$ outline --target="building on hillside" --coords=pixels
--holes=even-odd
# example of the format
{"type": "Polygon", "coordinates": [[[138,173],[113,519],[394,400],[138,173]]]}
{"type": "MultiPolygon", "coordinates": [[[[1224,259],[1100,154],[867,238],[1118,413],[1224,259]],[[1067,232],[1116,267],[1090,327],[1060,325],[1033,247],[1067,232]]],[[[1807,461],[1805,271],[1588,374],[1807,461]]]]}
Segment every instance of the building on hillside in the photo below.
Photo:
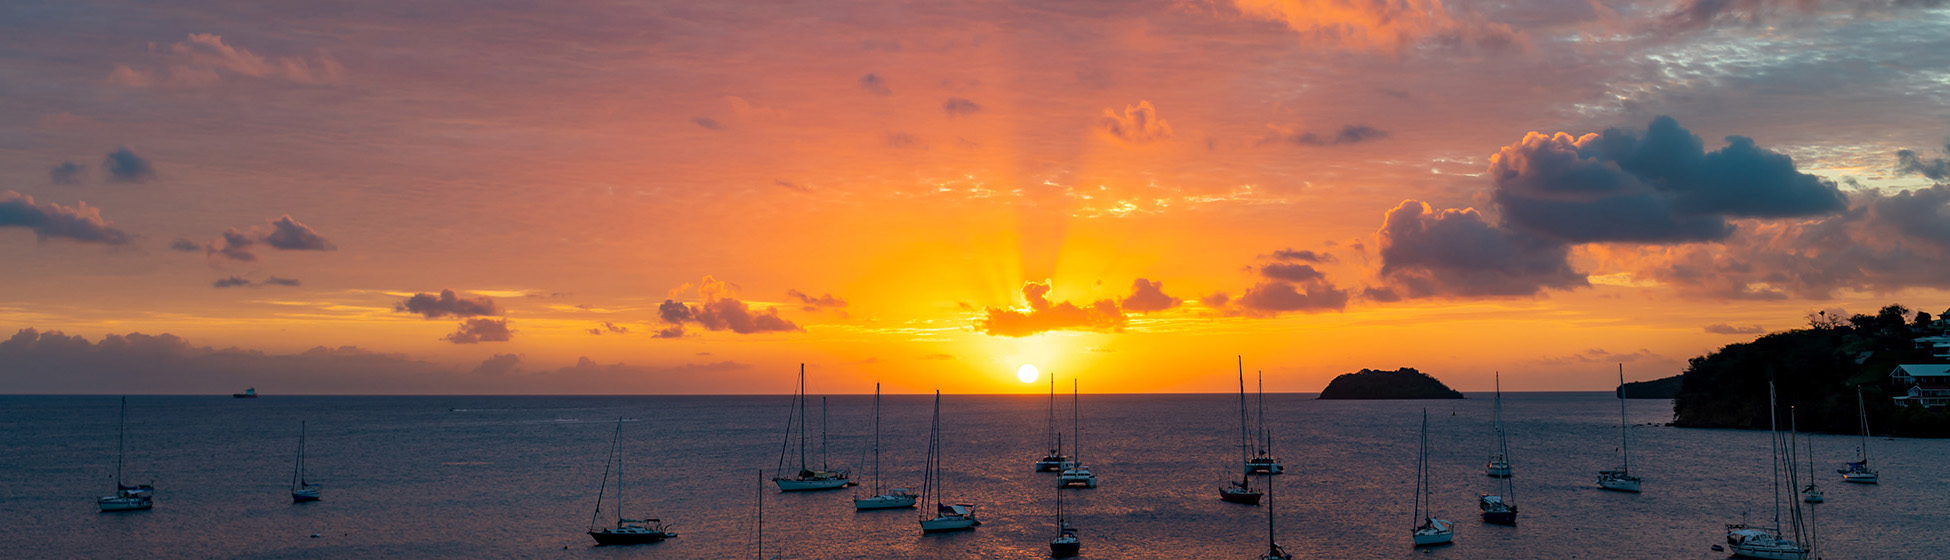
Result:
{"type": "Polygon", "coordinates": [[[1915,347],[1919,349],[1930,349],[1934,358],[1945,360],[1950,360],[1950,335],[1921,337],[1913,339],[1915,347]]]}
{"type": "Polygon", "coordinates": [[[1941,407],[1950,405],[1950,364],[1907,364],[1898,366],[1890,375],[1891,384],[1905,393],[1891,398],[1897,406],[1916,404],[1926,407],[1941,407]]]}

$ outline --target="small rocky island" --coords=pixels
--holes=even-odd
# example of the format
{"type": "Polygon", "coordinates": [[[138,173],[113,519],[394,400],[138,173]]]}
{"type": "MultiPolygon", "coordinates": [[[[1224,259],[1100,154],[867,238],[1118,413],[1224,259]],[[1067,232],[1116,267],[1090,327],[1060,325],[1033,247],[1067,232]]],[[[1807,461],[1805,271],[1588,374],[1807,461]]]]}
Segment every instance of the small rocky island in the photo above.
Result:
{"type": "Polygon", "coordinates": [[[1338,375],[1321,393],[1318,399],[1463,399],[1463,394],[1448,387],[1438,380],[1413,368],[1402,368],[1393,371],[1364,369],[1358,372],[1338,375]]]}

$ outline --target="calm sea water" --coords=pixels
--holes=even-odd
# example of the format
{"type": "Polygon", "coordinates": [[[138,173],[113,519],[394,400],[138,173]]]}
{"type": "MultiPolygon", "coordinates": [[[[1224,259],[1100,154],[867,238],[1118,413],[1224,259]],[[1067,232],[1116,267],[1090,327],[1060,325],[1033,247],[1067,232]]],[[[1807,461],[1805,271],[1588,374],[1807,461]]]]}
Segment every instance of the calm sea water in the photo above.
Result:
{"type": "MultiPolygon", "coordinates": [[[[99,514],[93,498],[112,489],[117,398],[103,396],[0,396],[0,556],[44,558],[372,558],[756,558],[750,539],[760,467],[772,474],[791,397],[270,397],[253,400],[182,396],[130,397],[128,480],[156,484],[156,509],[147,513],[99,514]],[[596,548],[585,535],[612,430],[622,416],[631,511],[669,520],[680,537],[656,545],[596,548]],[[309,463],[326,492],[323,503],[292,505],[286,493],[300,420],[310,422],[309,463]]],[[[1523,524],[1514,528],[1480,524],[1474,497],[1495,487],[1480,468],[1493,443],[1488,397],[1457,401],[1318,401],[1305,394],[1267,396],[1268,417],[1289,473],[1276,478],[1280,541],[1299,558],[1532,558],[1673,559],[1726,557],[1707,548],[1721,541],[1724,523],[1773,517],[1765,432],[1667,428],[1669,401],[1632,401],[1634,469],[1647,479],[1644,495],[1596,490],[1593,473],[1616,463],[1617,406],[1607,393],[1518,393],[1504,397],[1523,524]],[[1409,547],[1418,415],[1426,406],[1431,418],[1437,513],[1456,522],[1455,545],[1423,553],[1409,547]]],[[[1101,477],[1099,489],[1067,491],[1069,508],[1084,537],[1084,558],[1248,558],[1264,549],[1264,509],[1219,502],[1215,489],[1237,469],[1235,396],[1229,395],[1084,395],[1083,457],[1101,477]]],[[[970,532],[921,537],[913,510],[854,512],[849,490],[788,494],[764,491],[767,553],[792,558],[1044,558],[1053,532],[1054,475],[1030,472],[1042,449],[1046,400],[1039,396],[944,396],[947,498],[976,503],[984,525],[970,532]]],[[[1950,440],[1871,440],[1885,482],[1872,486],[1841,484],[1832,469],[1854,452],[1854,438],[1814,436],[1829,503],[1813,506],[1826,559],[1941,558],[1950,547],[1950,440]]],[[[919,486],[931,400],[926,395],[885,398],[882,460],[888,485],[919,486]]],[[[852,466],[864,485],[870,396],[831,397],[829,463],[852,466]]]]}

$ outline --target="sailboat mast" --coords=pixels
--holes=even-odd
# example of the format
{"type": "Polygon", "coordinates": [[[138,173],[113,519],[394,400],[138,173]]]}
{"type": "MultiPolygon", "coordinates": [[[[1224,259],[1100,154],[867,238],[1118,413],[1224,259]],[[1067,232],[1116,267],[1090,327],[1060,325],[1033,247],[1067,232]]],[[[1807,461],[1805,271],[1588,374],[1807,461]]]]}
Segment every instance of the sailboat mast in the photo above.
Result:
{"type": "Polygon", "coordinates": [[[118,457],[116,477],[117,487],[118,493],[121,489],[125,457],[126,406],[126,396],[122,396],[120,403],[120,419],[118,425],[118,457]]]}
{"type": "Polygon", "coordinates": [[[1061,439],[1054,426],[1055,409],[1054,396],[1055,379],[1053,373],[1049,378],[1049,397],[1046,425],[1046,443],[1049,447],[1051,455],[1057,455],[1061,453],[1061,439]]]}
{"type": "Polygon", "coordinates": [[[1780,511],[1781,501],[1779,489],[1780,483],[1780,443],[1777,425],[1776,398],[1774,383],[1770,379],[1769,390],[1770,450],[1774,459],[1771,466],[1773,471],[1774,529],[1778,536],[1780,530],[1780,511]]]}
{"type": "Polygon", "coordinates": [[[1866,414],[1866,409],[1862,395],[1861,389],[1858,385],[1857,391],[1858,401],[1858,410],[1861,428],[1859,450],[1861,461],[1866,468],[1869,459],[1869,454],[1867,445],[1869,432],[1866,414]]]}
{"type": "Polygon", "coordinates": [[[1243,356],[1238,356],[1239,409],[1241,420],[1241,439],[1242,467],[1250,455],[1249,448],[1249,438],[1247,426],[1247,409],[1244,395],[1243,374],[1243,356]]]}
{"type": "Polygon", "coordinates": [[[758,468],[758,480],[756,496],[757,521],[756,524],[756,541],[759,560],[763,560],[764,556],[763,551],[763,513],[764,491],[764,483],[763,470],[758,468]]]}
{"type": "Polygon", "coordinates": [[[1415,514],[1414,512],[1415,522],[1419,526],[1423,520],[1424,502],[1425,498],[1424,487],[1427,483],[1427,412],[1425,407],[1422,414],[1420,440],[1418,452],[1418,477],[1416,491],[1415,514]]]}
{"type": "Polygon", "coordinates": [[[1270,434],[1266,429],[1265,423],[1263,371],[1257,371],[1257,387],[1258,391],[1257,398],[1257,422],[1260,433],[1260,453],[1270,455],[1270,434]]]}
{"type": "MultiPolygon", "coordinates": [[[[1799,447],[1797,442],[1798,438],[1798,424],[1796,416],[1796,407],[1790,405],[1790,429],[1786,442],[1786,452],[1783,459],[1788,471],[1788,487],[1791,494],[1800,488],[1797,456],[1799,447]]],[[[1796,542],[1805,542],[1801,507],[1799,502],[1791,501],[1791,519],[1796,542]]]]}
{"type": "Polygon", "coordinates": [[[804,366],[802,362],[798,380],[798,388],[797,405],[799,417],[799,426],[800,470],[803,474],[806,469],[807,445],[805,428],[805,396],[806,392],[804,366]]]}
{"type": "Polygon", "coordinates": [[[593,531],[596,525],[596,520],[600,514],[602,504],[607,488],[607,482],[611,468],[615,462],[616,456],[616,447],[620,439],[620,431],[623,419],[619,417],[615,431],[612,438],[612,444],[606,457],[604,476],[598,492],[598,501],[595,508],[592,512],[590,527],[593,531]]]}
{"type": "Polygon", "coordinates": [[[1073,377],[1073,434],[1072,447],[1073,445],[1072,458],[1073,464],[1079,465],[1083,464],[1080,458],[1080,401],[1078,395],[1078,380],[1073,377]]]}
{"type": "Polygon", "coordinates": [[[615,440],[616,471],[618,480],[616,504],[616,511],[619,529],[621,527],[625,509],[624,504],[624,473],[623,469],[624,465],[623,452],[620,447],[620,430],[622,426],[623,419],[619,417],[615,440]]]}
{"type": "Polygon", "coordinates": [[[1618,364],[1619,378],[1618,396],[1620,404],[1621,418],[1621,450],[1623,457],[1623,474],[1629,475],[1630,471],[1629,464],[1629,441],[1627,428],[1625,383],[1622,374],[1622,363],[1618,364]]]}
{"type": "Polygon", "coordinates": [[[822,471],[830,471],[830,466],[828,460],[828,414],[827,397],[822,395],[822,428],[821,432],[822,438],[821,452],[822,458],[822,471]]]}
{"type": "Polygon", "coordinates": [[[300,481],[302,477],[304,457],[305,431],[305,423],[301,420],[301,426],[300,443],[295,461],[291,484],[292,491],[298,489],[300,481]]]}
{"type": "Polygon", "coordinates": [[[874,491],[876,496],[881,495],[880,452],[879,446],[880,440],[880,416],[881,384],[877,382],[873,408],[874,416],[873,426],[874,430],[874,442],[873,446],[874,460],[874,491]]]}
{"type": "Polygon", "coordinates": [[[1267,515],[1268,531],[1268,545],[1269,557],[1276,546],[1274,519],[1274,483],[1270,478],[1266,485],[1266,495],[1265,493],[1267,515]]]}

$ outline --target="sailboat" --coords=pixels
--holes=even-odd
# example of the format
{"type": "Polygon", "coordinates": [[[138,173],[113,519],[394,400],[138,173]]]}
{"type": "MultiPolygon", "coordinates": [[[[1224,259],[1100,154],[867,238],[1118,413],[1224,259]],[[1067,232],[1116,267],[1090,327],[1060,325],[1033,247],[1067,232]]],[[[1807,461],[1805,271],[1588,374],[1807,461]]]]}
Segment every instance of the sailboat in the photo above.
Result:
{"type": "Polygon", "coordinates": [[[854,503],[857,510],[892,509],[914,507],[917,497],[906,488],[894,488],[885,494],[881,494],[880,437],[880,384],[876,383],[873,411],[874,419],[873,467],[874,471],[873,486],[874,497],[861,499],[856,496],[854,503]]]}
{"type": "MultiPolygon", "coordinates": [[[[1261,492],[1251,489],[1250,484],[1250,473],[1241,474],[1241,481],[1228,481],[1227,485],[1220,488],[1220,496],[1223,501],[1251,505],[1257,505],[1263,496],[1261,492]]],[[[1246,408],[1243,385],[1243,357],[1240,357],[1239,382],[1239,412],[1241,421],[1240,442],[1240,450],[1243,460],[1249,459],[1250,439],[1247,429],[1246,408]]]]}
{"type": "Polygon", "coordinates": [[[1879,483],[1879,475],[1877,471],[1871,468],[1867,444],[1869,437],[1869,430],[1865,407],[1860,386],[1857,391],[1858,401],[1858,409],[1861,426],[1861,438],[1857,449],[1858,453],[1857,460],[1846,464],[1846,468],[1837,470],[1843,477],[1844,482],[1871,484],[1879,483]]]}
{"type": "Polygon", "coordinates": [[[118,425],[118,454],[116,478],[116,491],[115,495],[98,498],[98,505],[101,512],[111,512],[149,510],[153,505],[153,488],[150,484],[130,485],[122,483],[125,457],[126,407],[126,396],[121,398],[120,421],[118,425]]]}
{"type": "Polygon", "coordinates": [[[1079,486],[1083,488],[1096,488],[1098,481],[1091,469],[1083,464],[1080,459],[1080,402],[1077,392],[1077,380],[1073,378],[1073,453],[1071,461],[1060,474],[1057,486],[1059,489],[1074,486],[1079,486]]]}
{"type": "Polygon", "coordinates": [[[600,545],[630,545],[654,543],[677,535],[668,531],[666,525],[658,519],[629,519],[624,517],[623,466],[623,456],[620,446],[620,433],[624,419],[619,417],[606,463],[604,477],[598,492],[598,498],[587,533],[600,545]],[[617,515],[614,527],[597,527],[596,521],[602,510],[602,504],[610,475],[613,466],[617,483],[614,509],[617,515]]]}
{"type": "MultiPolygon", "coordinates": [[[[1283,474],[1283,467],[1279,459],[1271,455],[1271,436],[1265,425],[1263,371],[1258,374],[1258,410],[1257,417],[1258,435],[1256,439],[1257,447],[1256,454],[1246,460],[1244,467],[1246,474],[1257,474],[1276,475],[1283,474]]],[[[1243,371],[1243,362],[1240,367],[1243,371]]]]}
{"type": "Polygon", "coordinates": [[[1058,486],[1057,499],[1057,536],[1050,541],[1051,556],[1055,558],[1063,558],[1077,556],[1080,551],[1080,537],[1078,532],[1069,522],[1064,513],[1064,494],[1058,486]]]}
{"type": "MultiPolygon", "coordinates": [[[[799,455],[799,467],[794,477],[783,476],[787,454],[793,434],[794,419],[789,417],[785,440],[782,444],[777,471],[782,474],[773,479],[781,491],[786,492],[836,489],[854,485],[848,478],[849,472],[845,470],[832,471],[828,470],[815,471],[809,470],[807,460],[807,445],[805,413],[806,405],[804,364],[801,364],[794,404],[798,429],[799,455]]],[[[822,447],[824,444],[824,434],[822,430],[822,447]]]]}
{"type": "Polygon", "coordinates": [[[1049,446],[1049,450],[1045,457],[1038,460],[1035,464],[1035,472],[1060,472],[1071,459],[1063,455],[1061,434],[1057,430],[1055,426],[1055,402],[1054,398],[1055,377],[1052,373],[1049,377],[1049,403],[1046,421],[1046,442],[1049,446]]]}
{"type": "MultiPolygon", "coordinates": [[[[1802,500],[1807,503],[1825,503],[1825,493],[1817,485],[1814,480],[1816,470],[1812,445],[1814,438],[1809,438],[1807,445],[1809,460],[1809,477],[1808,484],[1801,490],[1802,500]]],[[[1794,407],[1790,406],[1790,435],[1798,434],[1798,417],[1794,407]]],[[[1798,461],[1793,464],[1798,467],[1798,461]]]]}
{"type": "Polygon", "coordinates": [[[945,484],[940,474],[940,470],[943,452],[940,434],[940,393],[938,389],[935,393],[934,410],[926,461],[927,465],[923,488],[923,500],[935,504],[935,515],[931,518],[924,513],[920,520],[923,534],[970,529],[981,524],[973,512],[974,505],[965,503],[949,505],[942,502],[945,484]]]}
{"type": "Polygon", "coordinates": [[[321,498],[322,485],[310,483],[305,475],[305,423],[301,420],[301,430],[297,455],[290,489],[291,497],[294,503],[318,502],[321,498]]]}
{"type": "Polygon", "coordinates": [[[1778,415],[1774,383],[1769,381],[1770,443],[1774,509],[1774,527],[1750,527],[1745,523],[1727,525],[1726,540],[1734,556],[1767,560],[1805,560],[1817,557],[1805,536],[1812,527],[1805,527],[1800,503],[1790,500],[1789,532],[1781,531],[1782,496],[1781,487],[1784,479],[1790,489],[1795,488],[1797,479],[1791,434],[1786,440],[1777,428],[1778,415]],[[1783,477],[1783,465],[1787,471],[1783,477]]]}
{"type": "Polygon", "coordinates": [[[1624,465],[1616,470],[1600,471],[1597,481],[1602,489],[1636,493],[1641,492],[1641,478],[1631,475],[1629,471],[1629,439],[1627,430],[1625,388],[1622,372],[1622,364],[1619,364],[1619,387],[1617,395],[1620,403],[1621,419],[1621,455],[1624,465]]]}
{"type": "Polygon", "coordinates": [[[1430,479],[1430,465],[1428,450],[1428,427],[1427,412],[1425,408],[1422,417],[1421,440],[1418,458],[1418,477],[1414,517],[1417,523],[1412,533],[1414,547],[1451,543],[1453,535],[1451,524],[1447,521],[1434,518],[1432,511],[1432,497],[1433,491],[1430,479]]]}
{"type": "Polygon", "coordinates": [[[1517,517],[1518,509],[1513,500],[1514,483],[1508,457],[1507,438],[1501,424],[1500,373],[1496,377],[1495,422],[1497,437],[1497,449],[1489,463],[1489,475],[1498,478],[1498,493],[1493,495],[1486,494],[1479,497],[1479,506],[1483,520],[1488,523],[1515,526],[1517,517]]]}
{"type": "Polygon", "coordinates": [[[1292,556],[1288,553],[1277,543],[1276,538],[1274,511],[1275,502],[1271,497],[1273,485],[1270,479],[1267,483],[1268,497],[1266,510],[1267,514],[1268,530],[1267,552],[1260,556],[1258,560],[1291,560],[1292,556]]]}

